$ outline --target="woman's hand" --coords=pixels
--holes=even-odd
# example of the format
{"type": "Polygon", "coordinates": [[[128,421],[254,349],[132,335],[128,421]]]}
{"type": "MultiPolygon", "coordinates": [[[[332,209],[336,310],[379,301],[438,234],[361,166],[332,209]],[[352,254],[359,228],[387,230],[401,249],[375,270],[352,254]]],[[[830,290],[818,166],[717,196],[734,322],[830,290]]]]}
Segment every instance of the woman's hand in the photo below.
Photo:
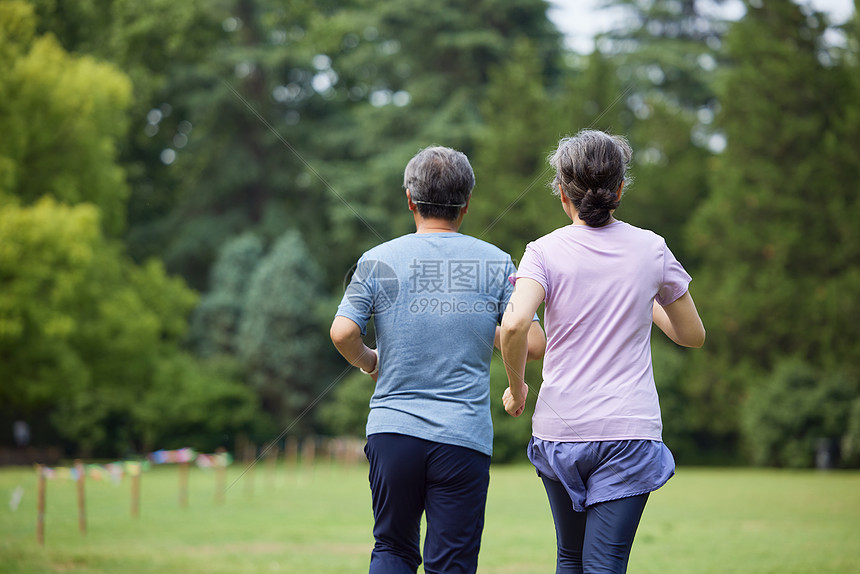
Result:
{"type": "Polygon", "coordinates": [[[519,417],[524,411],[528,390],[528,386],[523,382],[518,392],[513,393],[510,386],[505,391],[502,398],[505,409],[508,414],[514,417],[519,417]]]}

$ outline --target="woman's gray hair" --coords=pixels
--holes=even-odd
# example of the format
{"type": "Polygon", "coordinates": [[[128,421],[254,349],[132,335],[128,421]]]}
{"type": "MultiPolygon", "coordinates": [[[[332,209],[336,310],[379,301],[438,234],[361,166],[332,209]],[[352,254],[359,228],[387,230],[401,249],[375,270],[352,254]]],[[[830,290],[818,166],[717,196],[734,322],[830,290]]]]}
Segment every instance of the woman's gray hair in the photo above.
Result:
{"type": "Polygon", "coordinates": [[[452,221],[458,218],[462,208],[466,205],[475,184],[474,172],[465,154],[450,148],[438,146],[433,146],[421,150],[410,160],[405,169],[403,186],[410,191],[411,197],[419,214],[425,218],[434,218],[452,221]]]}
{"type": "Polygon", "coordinates": [[[595,130],[582,130],[576,136],[561,138],[557,148],[547,159],[557,173],[551,184],[553,193],[559,195],[559,184],[565,195],[570,199],[582,220],[591,227],[599,227],[609,222],[612,210],[616,209],[620,203],[617,193],[622,184],[628,186],[632,181],[628,174],[628,170],[632,157],[632,150],[626,138],[595,130]]]}

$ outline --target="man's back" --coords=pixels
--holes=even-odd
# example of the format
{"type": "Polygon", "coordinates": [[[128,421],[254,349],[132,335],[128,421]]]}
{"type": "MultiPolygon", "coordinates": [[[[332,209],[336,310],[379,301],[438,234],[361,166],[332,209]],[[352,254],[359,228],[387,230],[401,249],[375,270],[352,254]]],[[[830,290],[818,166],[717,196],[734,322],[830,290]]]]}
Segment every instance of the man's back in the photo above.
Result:
{"type": "Polygon", "coordinates": [[[489,365],[492,355],[495,330],[513,289],[507,278],[514,270],[510,257],[491,244],[457,233],[408,234],[371,249],[360,260],[337,314],[353,319],[364,330],[370,315],[374,317],[380,364],[380,375],[370,405],[367,433],[393,432],[474,449],[487,454],[492,453],[492,425],[489,413],[489,365]]]}

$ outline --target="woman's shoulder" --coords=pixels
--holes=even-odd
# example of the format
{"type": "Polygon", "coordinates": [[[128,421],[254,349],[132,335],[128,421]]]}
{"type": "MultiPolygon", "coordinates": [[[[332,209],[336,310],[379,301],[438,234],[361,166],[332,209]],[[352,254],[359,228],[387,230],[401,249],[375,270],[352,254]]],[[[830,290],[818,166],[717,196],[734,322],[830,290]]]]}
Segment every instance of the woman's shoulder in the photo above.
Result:
{"type": "Polygon", "coordinates": [[[658,244],[665,243],[664,238],[657,233],[649,229],[641,228],[623,221],[616,221],[613,225],[616,230],[620,234],[634,238],[639,241],[645,241],[658,244]]]}
{"type": "Polygon", "coordinates": [[[530,242],[529,245],[541,246],[564,240],[575,234],[576,230],[574,225],[568,225],[557,229],[530,242]]]}

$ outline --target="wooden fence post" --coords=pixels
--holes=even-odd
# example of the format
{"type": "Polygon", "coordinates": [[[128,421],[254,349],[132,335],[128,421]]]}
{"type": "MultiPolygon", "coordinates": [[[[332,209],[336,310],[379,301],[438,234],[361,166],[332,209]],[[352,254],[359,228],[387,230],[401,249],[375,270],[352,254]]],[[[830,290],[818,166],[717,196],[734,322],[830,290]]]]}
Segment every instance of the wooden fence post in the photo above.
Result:
{"type": "Polygon", "coordinates": [[[79,459],[75,461],[77,489],[78,515],[78,520],[79,530],[82,535],[85,535],[87,530],[86,523],[85,494],[85,489],[86,471],[82,461],[79,459]]]}
{"type": "Polygon", "coordinates": [[[44,545],[44,528],[45,516],[46,480],[43,465],[37,463],[36,468],[38,475],[37,504],[37,541],[39,545],[44,545]]]}
{"type": "Polygon", "coordinates": [[[131,516],[136,519],[139,518],[140,483],[142,473],[137,468],[131,475],[131,516]]]}
{"type": "Polygon", "coordinates": [[[187,461],[179,462],[179,505],[184,508],[188,506],[188,478],[189,464],[187,461]]]}
{"type": "Polygon", "coordinates": [[[226,475],[227,457],[225,449],[219,447],[216,451],[214,459],[214,463],[216,475],[216,483],[214,499],[217,504],[223,504],[225,500],[226,484],[226,475]]]}
{"type": "Polygon", "coordinates": [[[244,463],[246,470],[243,480],[244,482],[245,492],[248,497],[252,497],[254,493],[257,449],[257,445],[249,441],[245,442],[245,450],[243,454],[244,463]]]}

